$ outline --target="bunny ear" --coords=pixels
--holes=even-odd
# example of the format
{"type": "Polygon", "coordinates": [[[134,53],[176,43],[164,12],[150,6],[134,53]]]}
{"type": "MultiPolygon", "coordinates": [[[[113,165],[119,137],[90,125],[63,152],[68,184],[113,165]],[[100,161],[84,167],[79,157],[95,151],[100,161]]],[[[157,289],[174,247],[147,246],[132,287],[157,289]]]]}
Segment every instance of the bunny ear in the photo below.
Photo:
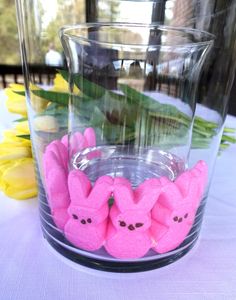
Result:
{"type": "Polygon", "coordinates": [[[86,199],[91,189],[91,184],[89,180],[85,174],[82,171],[78,170],[73,170],[69,173],[68,180],[68,184],[71,201],[73,204],[85,206],[86,204],[86,199]]]}
{"type": "Polygon", "coordinates": [[[176,187],[177,185],[180,191],[184,197],[188,194],[189,191],[191,178],[193,178],[193,175],[191,175],[190,171],[186,171],[180,175],[175,181],[176,187]]]}
{"type": "Polygon", "coordinates": [[[141,209],[146,212],[150,211],[156,202],[161,192],[162,188],[162,187],[161,183],[159,179],[152,178],[145,181],[141,184],[139,186],[135,191],[134,194],[135,201],[137,206],[141,209]]]}
{"type": "Polygon", "coordinates": [[[201,161],[198,161],[194,168],[191,171],[194,175],[195,176],[198,178],[199,182],[199,190],[200,198],[203,193],[207,182],[208,176],[208,169],[207,165],[204,161],[200,160],[201,161]]]}
{"type": "Polygon", "coordinates": [[[48,197],[48,201],[53,214],[57,209],[66,208],[68,207],[70,201],[67,183],[67,170],[65,170],[60,158],[57,152],[53,147],[48,147],[44,155],[43,159],[43,163],[45,175],[45,187],[48,197]]]}
{"type": "Polygon", "coordinates": [[[94,129],[92,127],[88,127],[90,128],[85,129],[84,134],[84,136],[87,141],[88,147],[95,147],[96,145],[96,137],[94,129]]]}
{"type": "Polygon", "coordinates": [[[115,202],[117,205],[120,211],[123,212],[129,209],[133,209],[134,207],[134,194],[130,183],[127,179],[120,177],[114,179],[114,194],[115,202]]]}
{"type": "Polygon", "coordinates": [[[202,196],[207,179],[207,166],[205,162],[204,161],[200,161],[190,170],[185,172],[178,177],[175,182],[176,184],[179,188],[183,196],[185,197],[187,196],[195,198],[199,198],[202,196]]]}
{"type": "Polygon", "coordinates": [[[72,139],[75,144],[77,148],[77,152],[79,150],[81,150],[87,147],[87,143],[85,138],[83,134],[81,132],[77,132],[73,134],[72,139]]]}
{"type": "MultiPolygon", "coordinates": [[[[86,128],[84,132],[84,135],[80,132],[73,133],[70,137],[70,144],[71,150],[73,154],[76,152],[81,150],[87,147],[92,147],[96,146],[96,137],[94,129],[91,127],[87,128],[86,128]]],[[[61,138],[62,145],[63,143],[65,147],[68,148],[68,135],[66,135],[61,138]]]]}
{"type": "Polygon", "coordinates": [[[97,209],[103,206],[109,199],[112,192],[113,186],[113,179],[109,176],[101,176],[95,183],[93,188],[90,193],[88,199],[88,204],[91,208],[95,208],[97,209]]]}
{"type": "Polygon", "coordinates": [[[203,161],[199,161],[190,172],[191,172],[192,176],[194,176],[194,179],[192,179],[193,182],[197,182],[194,184],[197,186],[197,190],[195,198],[194,197],[193,200],[193,204],[197,207],[198,207],[202,197],[204,193],[204,190],[206,186],[207,181],[208,169],[208,168],[205,162],[203,161]],[[195,202],[194,200],[195,199],[195,202]]]}
{"type": "Polygon", "coordinates": [[[68,153],[67,149],[64,144],[59,141],[58,140],[57,147],[57,154],[60,159],[61,163],[62,162],[63,166],[67,172],[68,168],[68,153]]]}
{"type": "Polygon", "coordinates": [[[87,143],[85,138],[82,133],[78,132],[76,132],[70,136],[69,142],[70,148],[70,152],[72,155],[81,150],[87,147],[87,143]]]}
{"type": "Polygon", "coordinates": [[[60,154],[58,153],[57,144],[55,140],[54,142],[53,142],[47,146],[45,153],[43,155],[43,166],[45,177],[46,179],[47,177],[48,179],[50,170],[51,170],[58,167],[59,166],[63,166],[64,168],[64,164],[61,160],[60,154]]]}
{"type": "Polygon", "coordinates": [[[182,204],[181,203],[183,198],[176,184],[165,177],[161,177],[160,180],[162,187],[162,188],[158,201],[160,204],[169,209],[173,209],[177,207],[182,204]]]}
{"type": "Polygon", "coordinates": [[[46,188],[49,198],[49,203],[52,210],[53,211],[54,211],[59,208],[64,208],[69,206],[69,199],[70,199],[68,190],[67,181],[67,176],[64,170],[60,165],[56,168],[51,169],[45,182],[46,186],[46,188]]]}
{"type": "Polygon", "coordinates": [[[74,155],[76,152],[81,150],[85,148],[86,147],[85,143],[85,139],[83,135],[79,132],[75,132],[77,133],[71,134],[70,138],[68,135],[64,135],[61,140],[61,142],[65,147],[68,152],[69,144],[70,146],[70,151],[71,155],[74,155]]]}
{"type": "Polygon", "coordinates": [[[47,154],[50,153],[54,153],[58,159],[59,164],[63,165],[64,168],[67,169],[68,158],[68,154],[67,150],[65,146],[61,141],[57,140],[55,140],[47,146],[44,156],[44,160],[49,161],[50,161],[50,159],[47,154]]]}
{"type": "Polygon", "coordinates": [[[61,138],[62,145],[63,143],[64,145],[68,150],[68,135],[67,134],[65,135],[61,138]]]}
{"type": "Polygon", "coordinates": [[[50,170],[51,170],[61,164],[60,163],[56,154],[52,151],[47,149],[43,156],[43,167],[44,173],[46,180],[49,176],[50,170]]]}

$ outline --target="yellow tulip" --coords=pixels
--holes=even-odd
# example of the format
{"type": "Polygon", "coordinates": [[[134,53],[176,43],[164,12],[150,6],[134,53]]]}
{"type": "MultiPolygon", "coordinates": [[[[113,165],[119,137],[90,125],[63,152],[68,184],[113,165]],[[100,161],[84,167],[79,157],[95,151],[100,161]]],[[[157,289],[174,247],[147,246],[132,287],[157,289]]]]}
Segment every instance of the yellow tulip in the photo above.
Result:
{"type": "Polygon", "coordinates": [[[52,87],[51,91],[65,92],[68,92],[68,84],[66,80],[58,73],[57,73],[54,79],[53,89],[52,87]]]}
{"type": "Polygon", "coordinates": [[[17,133],[17,135],[24,134],[30,134],[30,132],[28,120],[27,120],[25,121],[24,121],[16,123],[16,126],[15,126],[17,133]]]}
{"type": "Polygon", "coordinates": [[[32,107],[37,113],[40,112],[44,111],[47,106],[49,102],[49,101],[39,97],[40,96],[36,96],[32,91],[36,90],[40,90],[39,89],[36,85],[30,84],[30,89],[31,93],[30,98],[32,107]]]}
{"type": "Polygon", "coordinates": [[[15,159],[19,158],[28,157],[32,157],[31,148],[31,141],[17,136],[23,135],[27,135],[29,134],[29,130],[28,121],[23,121],[25,122],[20,122],[16,124],[15,128],[7,130],[3,132],[3,140],[0,144],[0,161],[3,160],[15,159]]]}
{"type": "MultiPolygon", "coordinates": [[[[60,92],[68,93],[68,82],[60,75],[62,74],[57,73],[54,80],[54,84],[52,89],[51,90],[51,91],[60,92]]],[[[79,93],[79,90],[75,85],[74,89],[74,93],[79,93]]]]}
{"type": "Polygon", "coordinates": [[[11,160],[0,162],[0,189],[9,197],[16,199],[21,200],[34,197],[37,195],[37,187],[34,170],[33,159],[31,158],[23,158],[19,159],[11,160]]]}
{"type": "Polygon", "coordinates": [[[35,118],[33,123],[33,127],[35,131],[41,131],[50,133],[54,133],[58,132],[59,128],[58,122],[57,121],[55,117],[49,115],[45,115],[43,116],[39,116],[35,118]]]}
{"type": "Polygon", "coordinates": [[[6,195],[15,199],[25,199],[33,197],[37,195],[37,185],[35,179],[33,161],[31,149],[31,145],[30,141],[25,139],[14,136],[13,129],[9,135],[9,130],[6,138],[6,132],[4,132],[4,139],[2,143],[0,143],[0,188],[6,195]]]}
{"type": "Polygon", "coordinates": [[[5,93],[7,97],[6,105],[8,109],[9,112],[16,113],[21,115],[24,117],[28,116],[27,115],[26,103],[25,96],[19,95],[13,91],[24,91],[24,86],[19,84],[10,84],[9,88],[7,88],[5,89],[5,93]]]}
{"type": "Polygon", "coordinates": [[[19,143],[10,143],[4,142],[0,144],[0,161],[3,160],[17,159],[18,158],[31,157],[31,148],[27,146],[23,145],[22,145],[19,143]]]}
{"type": "MultiPolygon", "coordinates": [[[[25,117],[27,116],[27,112],[26,99],[24,95],[20,95],[15,92],[21,91],[19,92],[25,91],[24,86],[19,84],[11,84],[8,86],[10,87],[5,89],[5,93],[7,97],[6,105],[9,111],[10,112],[19,114],[25,117]]],[[[41,112],[47,107],[48,103],[48,101],[35,95],[31,92],[31,98],[30,96],[32,108],[37,112],[41,112]]],[[[36,85],[30,84],[30,91],[36,90],[40,90],[39,89],[36,85]]]]}
{"type": "MultiPolygon", "coordinates": [[[[3,132],[3,141],[1,141],[5,143],[19,144],[23,146],[31,147],[31,141],[27,139],[19,137],[17,136],[21,135],[30,134],[28,133],[21,133],[15,129],[8,129],[3,132]]],[[[1,142],[0,145],[1,147],[1,142]]]]}
{"type": "Polygon", "coordinates": [[[14,91],[22,91],[20,92],[25,91],[25,88],[23,84],[22,84],[13,83],[9,84],[10,88],[14,91]]]}
{"type": "Polygon", "coordinates": [[[3,139],[0,145],[0,189],[8,196],[15,199],[25,199],[33,197],[37,195],[37,186],[35,178],[32,154],[31,149],[31,141],[18,136],[21,135],[29,135],[29,130],[28,121],[23,121],[16,124],[14,128],[3,131],[3,139]]]}

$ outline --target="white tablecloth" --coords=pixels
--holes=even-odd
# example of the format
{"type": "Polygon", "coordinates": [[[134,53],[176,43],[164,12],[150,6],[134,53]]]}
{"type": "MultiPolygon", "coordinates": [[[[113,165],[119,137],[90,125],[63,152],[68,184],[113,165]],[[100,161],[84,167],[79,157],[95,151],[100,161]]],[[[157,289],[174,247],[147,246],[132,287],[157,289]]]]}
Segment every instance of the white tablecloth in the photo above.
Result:
{"type": "MultiPolygon", "coordinates": [[[[62,258],[51,249],[44,240],[41,233],[37,207],[37,200],[21,201],[12,200],[0,193],[0,300],[68,300],[72,299],[81,300],[170,300],[225,300],[236,300],[236,166],[236,144],[225,151],[217,160],[215,173],[211,187],[200,239],[197,246],[187,255],[173,264],[163,268],[148,272],[132,274],[115,274],[92,270],[78,266],[62,258]]],[[[10,121],[5,115],[1,105],[0,119],[1,123],[0,130],[6,126],[10,121]]],[[[228,117],[227,124],[236,127],[236,118],[228,117]]]]}

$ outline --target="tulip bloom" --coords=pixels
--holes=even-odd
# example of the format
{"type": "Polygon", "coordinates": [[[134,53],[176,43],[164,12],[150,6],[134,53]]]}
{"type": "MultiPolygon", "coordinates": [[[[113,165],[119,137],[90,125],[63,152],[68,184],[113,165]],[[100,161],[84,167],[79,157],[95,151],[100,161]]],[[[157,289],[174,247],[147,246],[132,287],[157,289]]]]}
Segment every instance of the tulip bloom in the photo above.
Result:
{"type": "Polygon", "coordinates": [[[19,84],[11,84],[8,86],[10,87],[5,89],[5,93],[7,97],[6,105],[9,112],[16,113],[21,115],[24,117],[28,116],[27,115],[27,112],[25,96],[15,93],[14,91],[19,91],[21,92],[25,90],[23,85],[19,84]]]}
{"type": "MultiPolygon", "coordinates": [[[[54,84],[52,89],[51,90],[51,91],[67,93],[69,92],[68,89],[68,82],[63,78],[61,74],[57,73],[54,80],[54,84]]],[[[74,87],[74,91],[75,93],[79,93],[79,89],[75,86],[74,87]]]]}
{"type": "Polygon", "coordinates": [[[20,200],[35,197],[37,194],[37,187],[34,170],[33,158],[18,158],[20,159],[15,159],[0,161],[0,189],[9,197],[20,200]]]}
{"type": "Polygon", "coordinates": [[[14,129],[6,130],[3,134],[3,140],[0,144],[0,189],[8,196],[12,198],[21,200],[37,196],[37,186],[35,178],[34,167],[31,149],[31,141],[17,136],[22,135],[29,134],[28,121],[18,123],[14,129]]]}
{"type": "MultiPolygon", "coordinates": [[[[3,138],[0,144],[0,189],[9,197],[21,200],[37,196],[37,187],[34,170],[34,166],[31,149],[31,141],[20,136],[30,134],[28,120],[16,123],[15,123],[14,128],[5,130],[3,133],[3,138]]],[[[25,118],[27,115],[25,97],[17,94],[13,91],[24,91],[23,85],[13,84],[5,90],[5,92],[8,98],[6,102],[9,111],[15,113],[20,114],[25,118]]]]}

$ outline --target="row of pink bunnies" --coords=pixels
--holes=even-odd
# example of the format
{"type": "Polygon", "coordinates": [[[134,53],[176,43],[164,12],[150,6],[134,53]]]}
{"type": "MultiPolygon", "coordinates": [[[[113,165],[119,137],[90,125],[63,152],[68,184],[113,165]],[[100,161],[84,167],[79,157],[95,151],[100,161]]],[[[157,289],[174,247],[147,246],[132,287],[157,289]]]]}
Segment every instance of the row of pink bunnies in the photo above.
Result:
{"type": "MultiPolygon", "coordinates": [[[[112,178],[108,176],[100,176],[93,186],[87,176],[80,170],[68,171],[67,138],[61,140],[53,141],[46,149],[44,156],[45,183],[52,216],[57,227],[63,230],[65,237],[74,245],[85,250],[94,251],[104,246],[108,253],[117,258],[125,259],[142,257],[151,249],[159,253],[164,253],[174,249],[182,243],[192,227],[197,209],[199,205],[207,178],[207,166],[203,161],[199,161],[194,168],[183,173],[173,182],[165,177],[147,179],[134,190],[127,179],[120,177],[112,178]],[[108,201],[111,197],[115,198],[111,208],[109,208],[108,201]]],[[[74,138],[73,145],[75,151],[87,147],[96,146],[96,140],[93,128],[87,128],[83,135],[78,132],[74,138]]]]}

